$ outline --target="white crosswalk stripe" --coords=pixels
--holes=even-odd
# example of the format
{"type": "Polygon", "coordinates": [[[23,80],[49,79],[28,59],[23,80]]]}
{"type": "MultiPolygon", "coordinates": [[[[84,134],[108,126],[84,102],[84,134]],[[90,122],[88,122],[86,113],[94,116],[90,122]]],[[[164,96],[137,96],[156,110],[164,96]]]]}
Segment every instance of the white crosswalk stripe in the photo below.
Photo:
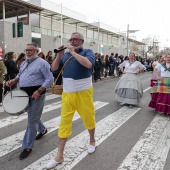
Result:
{"type": "MultiPolygon", "coordinates": [[[[11,126],[13,124],[24,120],[27,119],[27,115],[26,112],[21,115],[19,116],[11,116],[0,120],[0,128],[7,126],[11,126]]],[[[60,101],[58,102],[57,102],[44,106],[43,113],[43,114],[61,107],[61,101],[60,101]]]]}
{"type": "Polygon", "coordinates": [[[118,169],[119,170],[128,170],[126,169],[134,170],[138,169],[139,170],[163,170],[164,168],[165,163],[170,147],[170,124],[169,119],[164,117],[165,116],[157,115],[143,134],[139,140],[133,148],[129,154],[118,169]]]}

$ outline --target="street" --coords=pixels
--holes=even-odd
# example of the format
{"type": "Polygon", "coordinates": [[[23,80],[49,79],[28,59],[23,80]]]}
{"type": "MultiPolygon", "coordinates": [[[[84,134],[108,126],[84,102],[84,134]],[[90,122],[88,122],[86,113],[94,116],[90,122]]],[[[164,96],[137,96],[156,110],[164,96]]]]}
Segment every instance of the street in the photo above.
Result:
{"type": "MultiPolygon", "coordinates": [[[[119,78],[111,78],[93,83],[94,91],[94,102],[96,113],[96,140],[97,148],[95,153],[91,154],[87,154],[86,146],[89,141],[89,136],[87,131],[84,127],[79,115],[76,112],[73,121],[72,134],[67,142],[65,150],[65,159],[63,163],[54,168],[56,170],[170,170],[170,156],[169,152],[170,144],[170,128],[169,117],[157,113],[152,109],[148,107],[150,100],[150,81],[152,73],[150,72],[146,72],[138,75],[138,76],[142,82],[144,94],[141,103],[136,107],[130,108],[127,106],[120,106],[116,100],[114,90],[119,78]]],[[[61,99],[61,95],[53,95],[49,93],[46,98],[45,106],[43,111],[42,120],[49,131],[41,140],[36,141],[32,152],[29,157],[21,161],[18,157],[23,148],[21,146],[22,141],[27,124],[27,114],[25,113],[19,116],[11,116],[4,112],[2,107],[0,107],[0,170],[40,170],[45,169],[45,166],[49,160],[53,158],[57,152],[57,144],[58,140],[57,135],[60,119],[61,99]]]]}

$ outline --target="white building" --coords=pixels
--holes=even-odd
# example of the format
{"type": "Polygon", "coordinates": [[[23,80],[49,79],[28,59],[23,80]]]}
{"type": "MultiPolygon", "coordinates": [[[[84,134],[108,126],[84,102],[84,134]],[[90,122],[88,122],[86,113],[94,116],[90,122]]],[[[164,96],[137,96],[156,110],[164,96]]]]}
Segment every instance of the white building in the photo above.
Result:
{"type": "MultiPolygon", "coordinates": [[[[26,2],[21,0],[15,0],[11,1],[9,0],[0,1],[0,4],[3,8],[0,9],[0,47],[2,47],[4,53],[11,51],[13,51],[18,54],[22,52],[25,48],[27,43],[32,41],[37,43],[41,49],[45,54],[49,51],[53,51],[54,49],[58,47],[62,44],[66,45],[69,38],[72,32],[79,32],[83,34],[85,38],[84,48],[89,48],[96,52],[106,55],[106,54],[110,55],[110,53],[117,53],[125,55],[127,54],[127,43],[121,43],[122,36],[119,34],[119,30],[100,22],[90,23],[86,23],[86,16],[83,15],[47,0],[31,0],[26,2]],[[18,22],[21,21],[24,23],[23,28],[23,37],[17,37],[13,38],[12,24],[18,22]]],[[[129,38],[128,41],[130,47],[130,43],[134,43],[140,45],[144,44],[143,43],[129,38]]]]}

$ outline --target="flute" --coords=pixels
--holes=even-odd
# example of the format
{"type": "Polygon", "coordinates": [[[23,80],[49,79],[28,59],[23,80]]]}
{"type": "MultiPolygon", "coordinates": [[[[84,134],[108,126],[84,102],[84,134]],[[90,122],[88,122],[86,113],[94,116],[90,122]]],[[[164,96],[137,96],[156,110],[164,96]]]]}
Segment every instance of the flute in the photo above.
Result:
{"type": "Polygon", "coordinates": [[[65,46],[64,48],[58,49],[54,49],[54,53],[58,54],[57,53],[64,50],[65,49],[67,48],[65,46]]]}

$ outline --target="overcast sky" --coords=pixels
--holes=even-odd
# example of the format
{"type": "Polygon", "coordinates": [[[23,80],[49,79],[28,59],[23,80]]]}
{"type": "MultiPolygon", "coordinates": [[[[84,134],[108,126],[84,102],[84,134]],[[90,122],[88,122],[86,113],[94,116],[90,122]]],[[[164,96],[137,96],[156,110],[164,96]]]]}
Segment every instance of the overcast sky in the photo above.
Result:
{"type": "Polygon", "coordinates": [[[151,35],[152,36],[157,36],[161,42],[160,46],[163,47],[165,46],[168,47],[170,46],[170,9],[168,1],[170,0],[49,0],[60,5],[62,2],[62,6],[66,7],[72,10],[82,14],[87,17],[87,22],[91,22],[98,21],[104,23],[120,30],[121,31],[127,31],[127,26],[129,23],[129,29],[132,30],[141,30],[134,35],[137,36],[137,40],[141,41],[142,39],[147,37],[151,35]]]}

